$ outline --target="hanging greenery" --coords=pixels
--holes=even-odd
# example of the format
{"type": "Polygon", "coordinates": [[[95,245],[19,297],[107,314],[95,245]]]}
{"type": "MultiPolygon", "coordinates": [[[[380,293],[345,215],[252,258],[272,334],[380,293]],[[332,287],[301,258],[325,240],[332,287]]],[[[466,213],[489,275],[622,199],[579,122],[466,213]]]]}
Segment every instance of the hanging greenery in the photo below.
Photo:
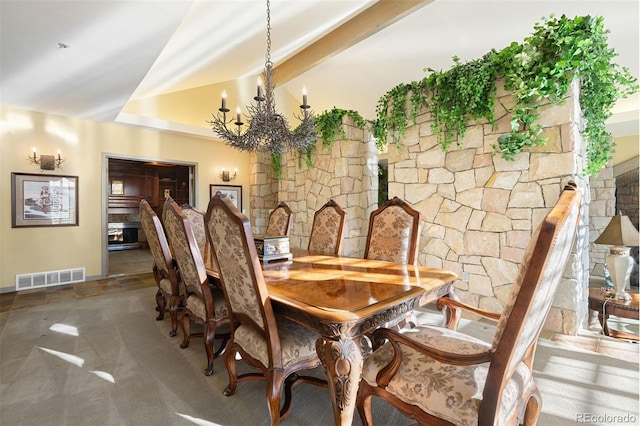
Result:
{"type": "Polygon", "coordinates": [[[637,81],[627,69],[611,62],[617,55],[607,44],[608,30],[604,29],[603,18],[586,16],[570,19],[563,15],[557,19],[552,16],[535,25],[533,34],[525,39],[522,44],[514,43],[499,52],[493,50],[477,60],[464,63],[454,56],[454,65],[449,71],[436,71],[427,67],[429,75],[420,81],[396,86],[380,98],[376,109],[377,117],[375,132],[379,148],[387,144],[390,137],[396,144],[411,122],[415,124],[417,115],[422,108],[429,108],[433,118],[432,128],[443,150],[448,149],[453,141],[460,142],[470,121],[483,118],[494,124],[495,81],[502,76],[505,80],[505,88],[513,93],[515,97],[509,133],[498,138],[498,145],[493,148],[507,159],[512,159],[526,147],[545,144],[541,127],[537,122],[539,105],[545,101],[557,104],[565,99],[572,81],[577,80],[580,85],[580,104],[585,120],[585,127],[582,133],[587,142],[588,163],[585,174],[596,174],[611,159],[614,151],[614,141],[605,128],[605,120],[610,117],[612,108],[618,99],[627,97],[638,90],[637,81]]]}
{"type": "Polygon", "coordinates": [[[277,152],[272,152],[271,155],[271,171],[273,175],[276,180],[280,180],[282,176],[282,171],[281,154],[277,152]]]}
{"type": "MultiPolygon", "coordinates": [[[[357,111],[353,110],[338,109],[334,107],[329,111],[325,111],[316,117],[316,132],[321,138],[323,147],[327,148],[332,146],[338,136],[344,139],[347,137],[342,124],[343,119],[346,115],[351,118],[355,126],[363,130],[366,126],[367,122],[357,111]]],[[[315,145],[307,148],[299,152],[301,157],[305,155],[306,161],[306,165],[312,167],[312,154],[315,150],[315,145]]]]}

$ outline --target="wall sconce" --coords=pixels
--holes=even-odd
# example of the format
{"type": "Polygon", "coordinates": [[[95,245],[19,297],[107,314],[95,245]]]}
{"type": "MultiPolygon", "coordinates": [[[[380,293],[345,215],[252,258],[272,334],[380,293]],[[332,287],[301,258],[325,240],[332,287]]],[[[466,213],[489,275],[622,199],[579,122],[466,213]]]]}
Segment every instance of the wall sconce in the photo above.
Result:
{"type": "Polygon", "coordinates": [[[60,150],[57,151],[57,157],[53,155],[42,155],[38,158],[36,154],[36,149],[34,146],[32,155],[27,157],[29,161],[33,164],[40,166],[41,170],[49,170],[62,169],[61,164],[67,159],[62,159],[61,156],[60,150]]]}
{"type": "Polygon", "coordinates": [[[236,179],[237,177],[237,167],[234,171],[232,175],[230,171],[228,171],[223,168],[221,172],[220,176],[223,182],[228,182],[236,179]]]}

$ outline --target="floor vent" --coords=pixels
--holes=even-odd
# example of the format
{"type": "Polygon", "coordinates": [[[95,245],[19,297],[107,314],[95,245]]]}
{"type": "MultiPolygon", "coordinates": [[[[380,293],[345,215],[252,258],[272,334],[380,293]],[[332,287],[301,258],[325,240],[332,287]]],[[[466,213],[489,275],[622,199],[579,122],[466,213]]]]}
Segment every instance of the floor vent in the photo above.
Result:
{"type": "Polygon", "coordinates": [[[85,267],[79,268],[55,271],[42,272],[27,274],[16,275],[16,290],[22,290],[46,287],[81,282],[85,282],[85,267]]]}

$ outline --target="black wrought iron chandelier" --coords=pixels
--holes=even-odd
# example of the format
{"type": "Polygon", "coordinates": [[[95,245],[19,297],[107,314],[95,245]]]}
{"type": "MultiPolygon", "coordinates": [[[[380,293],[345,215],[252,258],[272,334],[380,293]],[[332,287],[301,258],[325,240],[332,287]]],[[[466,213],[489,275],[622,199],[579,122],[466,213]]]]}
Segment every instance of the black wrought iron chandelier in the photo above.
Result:
{"type": "Polygon", "coordinates": [[[242,133],[242,114],[239,107],[236,111],[236,122],[231,119],[227,120],[227,114],[230,110],[227,107],[226,91],[222,95],[222,102],[217,114],[212,114],[213,118],[209,123],[212,127],[213,131],[229,145],[243,151],[260,151],[281,154],[291,149],[302,150],[316,143],[316,136],[315,117],[308,104],[306,91],[303,91],[303,102],[300,106],[301,116],[295,116],[301,122],[295,129],[291,130],[287,119],[276,110],[272,77],[273,73],[273,65],[270,54],[271,46],[270,1],[267,0],[267,46],[264,73],[264,91],[261,78],[258,78],[257,95],[254,99],[256,103],[247,106],[249,123],[246,131],[242,133]],[[233,124],[235,128],[228,128],[233,124]]]}

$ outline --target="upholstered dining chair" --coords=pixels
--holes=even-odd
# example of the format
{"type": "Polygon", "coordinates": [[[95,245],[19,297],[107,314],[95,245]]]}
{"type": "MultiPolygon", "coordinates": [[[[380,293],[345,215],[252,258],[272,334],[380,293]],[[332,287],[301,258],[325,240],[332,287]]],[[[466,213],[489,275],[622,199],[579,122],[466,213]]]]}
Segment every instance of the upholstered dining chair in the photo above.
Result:
{"type": "Polygon", "coordinates": [[[197,245],[189,220],[180,207],[169,197],[165,202],[163,208],[164,226],[178,266],[185,293],[185,306],[181,321],[183,340],[180,346],[184,348],[188,347],[192,336],[203,336],[207,360],[207,366],[204,371],[205,375],[213,374],[213,359],[222,352],[229,337],[229,332],[218,333],[219,327],[228,325],[229,321],[227,306],[221,290],[210,285],[201,253],[197,245]],[[190,327],[191,321],[203,325],[204,329],[203,333],[191,334],[190,327]],[[214,338],[223,339],[220,348],[214,352],[214,338]]]}
{"type": "Polygon", "coordinates": [[[368,259],[382,260],[405,264],[414,264],[417,259],[417,251],[420,221],[420,213],[412,208],[408,203],[396,197],[388,201],[370,214],[368,232],[366,241],[364,257],[368,259]]]}
{"type": "Polygon", "coordinates": [[[267,401],[272,424],[276,425],[289,414],[291,407],[291,388],[297,383],[309,383],[327,387],[326,381],[314,377],[298,375],[298,371],[316,368],[320,363],[315,347],[319,334],[285,318],[274,315],[253,238],[248,218],[234,207],[230,200],[216,196],[210,200],[205,220],[209,236],[220,272],[220,277],[230,311],[232,335],[223,356],[229,377],[229,384],[225,390],[225,396],[234,395],[238,383],[247,380],[265,380],[267,401]],[[252,367],[258,371],[238,375],[236,360],[237,353],[252,367]],[[281,397],[283,386],[285,398],[281,409],[281,397]]]}
{"type": "Polygon", "coordinates": [[[182,287],[179,282],[179,276],[176,270],[176,265],[170,250],[163,227],[157,215],[146,200],[141,200],[139,209],[140,219],[140,225],[145,235],[154,261],[152,270],[158,289],[155,296],[158,314],[156,320],[163,320],[166,309],[168,299],[169,301],[169,313],[171,321],[171,326],[170,337],[176,336],[177,326],[177,315],[180,302],[183,295],[182,287]]]}
{"type": "Polygon", "coordinates": [[[293,222],[293,214],[288,205],[284,202],[280,202],[274,210],[270,212],[269,219],[266,231],[264,236],[289,236],[293,222]]]}
{"type": "Polygon", "coordinates": [[[346,214],[342,208],[332,199],[328,200],[319,210],[315,212],[308,245],[308,250],[314,252],[338,255],[342,241],[343,227],[346,214]]]}
{"type": "Polygon", "coordinates": [[[183,204],[180,208],[185,215],[188,219],[193,233],[195,238],[196,243],[202,252],[207,242],[206,237],[204,218],[204,212],[188,204],[183,204]]]}
{"type": "Polygon", "coordinates": [[[535,231],[526,251],[508,300],[501,315],[480,310],[449,299],[440,299],[439,304],[453,309],[466,308],[497,321],[497,327],[491,344],[458,331],[447,328],[423,326],[408,330],[403,334],[384,328],[373,331],[374,346],[382,345],[365,361],[357,398],[357,407],[364,425],[372,425],[371,396],[383,398],[405,415],[416,420],[421,424],[474,425],[535,425],[541,410],[542,399],[532,374],[532,367],[539,334],[549,311],[557,287],[571,253],[580,217],[581,193],[571,181],[565,188],[558,201],[535,231]]]}

